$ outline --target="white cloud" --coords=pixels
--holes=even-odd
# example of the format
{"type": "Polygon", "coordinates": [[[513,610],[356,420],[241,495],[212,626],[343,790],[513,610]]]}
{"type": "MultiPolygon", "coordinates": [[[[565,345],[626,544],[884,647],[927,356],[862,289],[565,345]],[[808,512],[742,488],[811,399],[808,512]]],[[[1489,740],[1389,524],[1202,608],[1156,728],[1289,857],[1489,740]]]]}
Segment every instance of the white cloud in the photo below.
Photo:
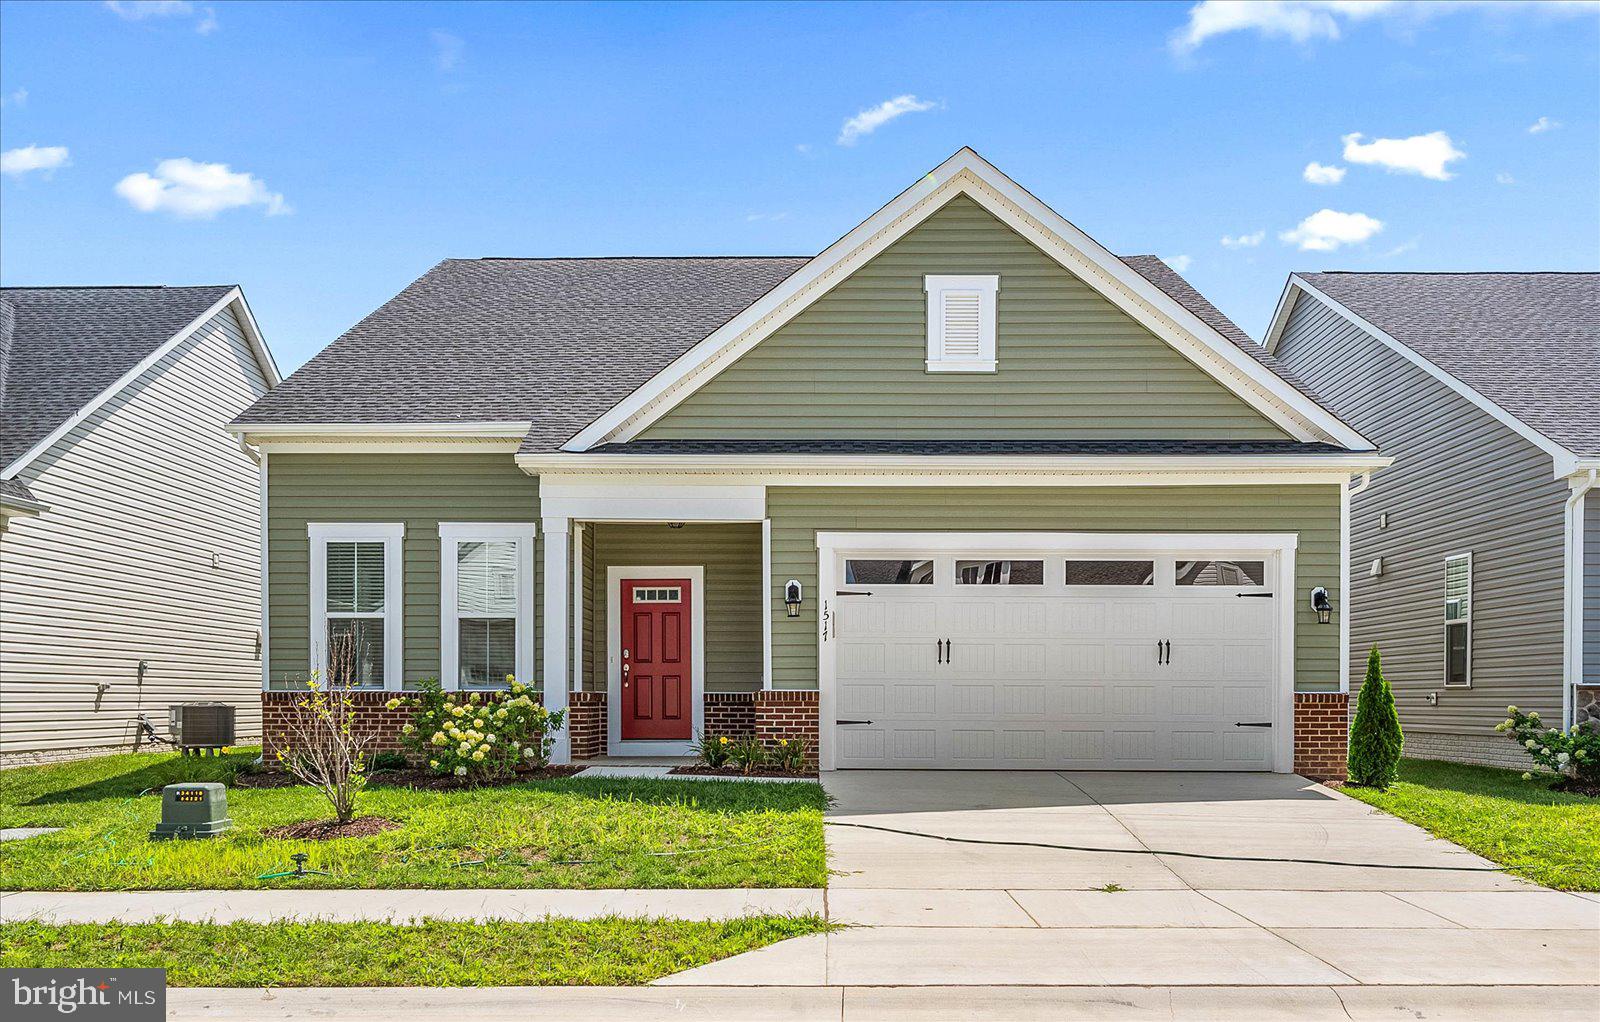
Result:
{"type": "Polygon", "coordinates": [[[1361,132],[1343,136],[1343,158],[1350,163],[1379,166],[1392,173],[1411,173],[1435,180],[1449,180],[1454,176],[1448,169],[1447,164],[1466,157],[1465,153],[1457,149],[1445,131],[1436,131],[1401,139],[1380,138],[1364,143],[1361,132]]]}
{"type": "Polygon", "coordinates": [[[1559,128],[1563,126],[1562,122],[1558,121],[1546,116],[1541,116],[1526,130],[1531,134],[1541,134],[1559,128]]]}
{"type": "Polygon", "coordinates": [[[1492,11],[1501,17],[1514,13],[1529,13],[1543,16],[1584,15],[1600,10],[1600,0],[1560,0],[1544,3],[1530,3],[1519,0],[1433,0],[1427,3],[1392,0],[1204,0],[1189,9],[1187,25],[1173,33],[1168,43],[1176,55],[1189,54],[1214,37],[1251,30],[1265,37],[1287,39],[1299,44],[1321,39],[1340,40],[1346,29],[1359,22],[1385,20],[1412,28],[1441,15],[1465,11],[1492,11]]]}
{"type": "Polygon", "coordinates": [[[813,151],[812,145],[808,143],[798,143],[794,148],[797,153],[804,156],[810,156],[813,151]]]}
{"type": "Polygon", "coordinates": [[[167,212],[184,219],[208,219],[227,209],[258,205],[263,207],[266,215],[278,215],[293,212],[282,195],[269,191],[264,183],[249,173],[235,172],[223,163],[201,163],[185,158],[160,160],[153,174],[141,172],[128,175],[117,183],[114,190],[140,212],[167,212]]]}
{"type": "Polygon", "coordinates": [[[1303,178],[1306,182],[1319,185],[1335,185],[1341,183],[1347,172],[1346,168],[1335,166],[1326,165],[1313,161],[1304,168],[1303,178]]]}
{"type": "Polygon", "coordinates": [[[1247,234],[1242,233],[1235,236],[1224,235],[1220,240],[1221,246],[1232,249],[1257,247],[1264,241],[1267,232],[1263,229],[1247,234]]]}
{"type": "Polygon", "coordinates": [[[744,219],[746,223],[763,222],[777,222],[786,220],[790,218],[791,213],[787,211],[767,213],[751,213],[746,215],[744,219]]]}
{"type": "Polygon", "coordinates": [[[1397,257],[1415,250],[1419,247],[1419,239],[1413,238],[1381,254],[1380,257],[1385,259],[1397,257]]]}
{"type": "Polygon", "coordinates": [[[29,145],[0,153],[0,173],[18,177],[33,172],[43,172],[47,175],[56,169],[70,165],[69,151],[67,147],[29,145]]]}
{"type": "Polygon", "coordinates": [[[1495,179],[1496,183],[1502,185],[1516,185],[1516,180],[1511,173],[1502,171],[1496,174],[1495,179]]]}
{"type": "Polygon", "coordinates": [[[839,145],[850,146],[888,122],[910,113],[927,111],[937,106],[935,102],[919,100],[914,94],[904,94],[885,101],[873,107],[861,111],[844,122],[836,141],[839,145]]]}
{"type": "Polygon", "coordinates": [[[29,94],[28,90],[24,87],[20,87],[7,95],[0,95],[0,107],[9,106],[22,107],[26,105],[29,94]]]}
{"type": "Polygon", "coordinates": [[[1344,213],[1325,208],[1301,221],[1293,230],[1281,232],[1279,236],[1282,241],[1296,245],[1303,251],[1333,251],[1342,246],[1362,243],[1379,233],[1384,227],[1382,222],[1363,213],[1344,213]]]}
{"type": "Polygon", "coordinates": [[[196,18],[195,29],[198,34],[208,35],[217,30],[219,26],[214,7],[208,5],[198,6],[189,0],[104,0],[104,7],[126,21],[141,21],[160,18],[196,18]]]}
{"type": "Polygon", "coordinates": [[[1162,261],[1175,271],[1181,274],[1187,270],[1194,260],[1188,255],[1179,255],[1168,257],[1162,257],[1162,261]]]}
{"type": "Polygon", "coordinates": [[[433,46],[436,67],[442,72],[451,72],[461,65],[464,56],[465,43],[463,39],[449,32],[441,30],[433,30],[430,35],[433,46]]]}

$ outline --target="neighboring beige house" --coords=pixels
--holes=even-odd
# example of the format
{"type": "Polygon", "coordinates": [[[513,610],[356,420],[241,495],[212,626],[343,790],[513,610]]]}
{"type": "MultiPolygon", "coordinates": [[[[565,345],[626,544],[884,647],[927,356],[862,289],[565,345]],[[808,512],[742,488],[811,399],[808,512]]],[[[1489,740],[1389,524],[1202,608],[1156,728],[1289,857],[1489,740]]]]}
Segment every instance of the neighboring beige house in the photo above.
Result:
{"type": "Polygon", "coordinates": [[[1352,500],[1350,547],[1353,607],[1349,685],[1358,691],[1366,651],[1377,644],[1397,700],[1409,755],[1526,768],[1523,752],[1493,730],[1511,704],[1540,713],[1551,726],[1600,717],[1600,453],[1600,273],[1334,273],[1291,276],[1265,342],[1268,350],[1396,461],[1352,500]]]}
{"type": "Polygon", "coordinates": [[[11,762],[92,754],[132,745],[142,713],[165,735],[169,704],[211,700],[235,703],[240,738],[260,735],[259,698],[261,671],[260,479],[256,456],[222,427],[280,379],[238,287],[24,287],[0,289],[0,759],[11,762]]]}
{"type": "Polygon", "coordinates": [[[1158,258],[1116,256],[973,152],[964,148],[815,257],[447,259],[366,318],[238,418],[232,428],[263,451],[268,483],[268,741],[278,738],[272,719],[334,647],[375,731],[392,743],[398,723],[384,701],[432,676],[451,689],[502,687],[508,673],[537,684],[547,705],[572,711],[555,757],[683,754],[697,733],[805,738],[825,769],[1012,768],[1267,770],[1343,776],[1346,728],[1343,525],[1350,485],[1388,462],[1158,258]]]}

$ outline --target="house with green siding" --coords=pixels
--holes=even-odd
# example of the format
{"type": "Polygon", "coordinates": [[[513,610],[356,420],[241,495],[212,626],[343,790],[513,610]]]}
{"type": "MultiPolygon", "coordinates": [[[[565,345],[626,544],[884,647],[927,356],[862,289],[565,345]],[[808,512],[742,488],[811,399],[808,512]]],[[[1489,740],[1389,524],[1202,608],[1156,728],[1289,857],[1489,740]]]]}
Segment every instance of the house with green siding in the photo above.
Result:
{"type": "Polygon", "coordinates": [[[1216,769],[1342,775],[1347,712],[1348,563],[1344,553],[1350,494],[1387,460],[1158,258],[1114,255],[976,154],[964,148],[815,257],[454,259],[438,264],[242,414],[231,428],[262,454],[267,639],[262,682],[265,717],[319,671],[356,688],[376,729],[388,697],[435,677],[449,690],[495,690],[516,676],[569,716],[556,759],[684,755],[698,734],[804,739],[825,769],[1216,769]]]}

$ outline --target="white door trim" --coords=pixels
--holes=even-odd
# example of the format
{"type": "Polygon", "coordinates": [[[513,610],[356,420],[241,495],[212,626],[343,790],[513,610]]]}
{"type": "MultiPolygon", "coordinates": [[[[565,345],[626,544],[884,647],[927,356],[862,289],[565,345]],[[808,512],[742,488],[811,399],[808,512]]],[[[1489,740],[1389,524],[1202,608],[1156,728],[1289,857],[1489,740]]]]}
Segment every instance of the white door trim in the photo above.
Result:
{"type": "Polygon", "coordinates": [[[608,754],[614,756],[678,756],[691,754],[694,737],[704,731],[705,678],[704,673],[704,618],[705,602],[704,567],[700,565],[676,566],[609,566],[607,570],[607,637],[606,641],[607,677],[608,754]],[[621,692],[620,651],[620,584],[625,579],[683,577],[691,581],[691,696],[692,718],[691,738],[686,741],[622,741],[620,724],[621,692]]]}
{"type": "Polygon", "coordinates": [[[828,647],[832,637],[838,559],[843,553],[880,553],[908,550],[926,552],[979,551],[988,554],[1035,552],[1052,555],[1077,552],[1134,556],[1180,552],[1214,556],[1251,555],[1267,559],[1275,590],[1275,607],[1278,619],[1276,691],[1273,719],[1273,772],[1293,772],[1295,617],[1298,600],[1295,565],[1298,535],[1293,533],[1093,533],[1043,532],[821,532],[817,534],[818,559],[818,593],[819,765],[821,770],[835,770],[836,666],[833,651],[828,647]]]}

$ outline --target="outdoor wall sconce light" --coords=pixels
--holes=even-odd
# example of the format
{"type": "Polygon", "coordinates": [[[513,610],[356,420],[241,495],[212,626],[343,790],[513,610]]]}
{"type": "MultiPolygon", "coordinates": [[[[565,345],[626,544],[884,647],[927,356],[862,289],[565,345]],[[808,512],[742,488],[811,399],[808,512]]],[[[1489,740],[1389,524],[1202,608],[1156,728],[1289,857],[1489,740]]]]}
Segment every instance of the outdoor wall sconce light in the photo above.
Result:
{"type": "Polygon", "coordinates": [[[1310,599],[1311,608],[1316,612],[1319,624],[1327,624],[1331,623],[1332,605],[1327,590],[1319,586],[1311,590],[1310,599]]]}
{"type": "Polygon", "coordinates": [[[794,618],[799,616],[803,595],[802,585],[799,580],[791,579],[785,583],[784,598],[787,617],[794,618]]]}

